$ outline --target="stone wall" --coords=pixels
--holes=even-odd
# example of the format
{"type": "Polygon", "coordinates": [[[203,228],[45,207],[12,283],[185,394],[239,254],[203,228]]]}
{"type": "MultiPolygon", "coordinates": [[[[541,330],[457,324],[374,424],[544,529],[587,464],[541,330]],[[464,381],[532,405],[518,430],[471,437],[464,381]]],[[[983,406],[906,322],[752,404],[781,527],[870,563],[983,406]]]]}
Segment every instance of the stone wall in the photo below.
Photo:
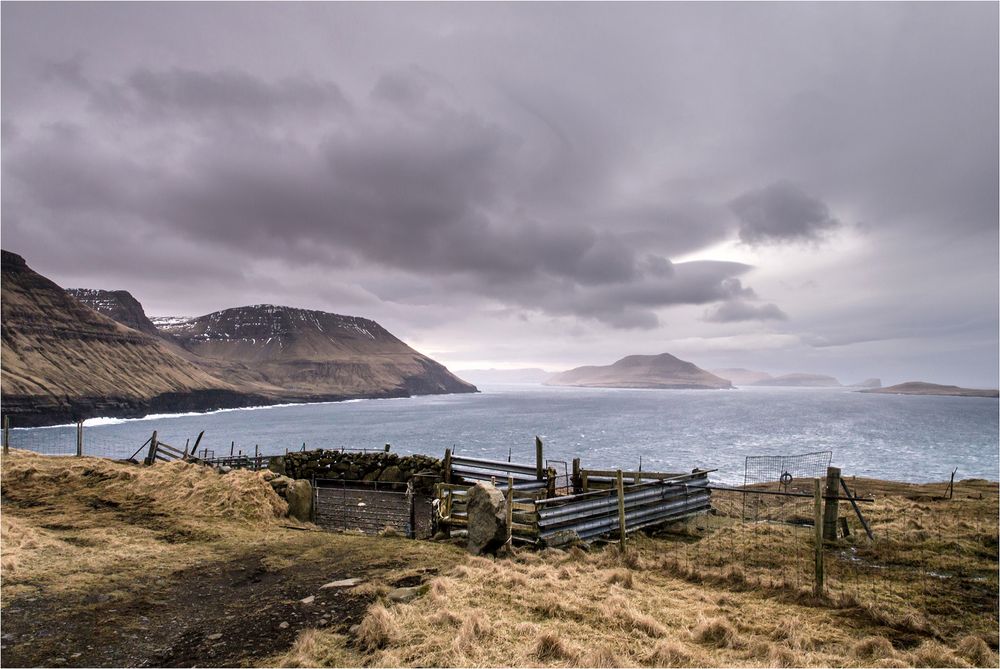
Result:
{"type": "Polygon", "coordinates": [[[420,455],[400,456],[394,453],[378,452],[368,453],[346,452],[319,449],[303,452],[292,452],[277,458],[272,458],[270,467],[273,471],[295,479],[339,479],[349,481],[377,481],[393,483],[403,483],[413,480],[415,490],[430,492],[435,482],[442,480],[443,467],[441,461],[432,457],[420,455]]]}

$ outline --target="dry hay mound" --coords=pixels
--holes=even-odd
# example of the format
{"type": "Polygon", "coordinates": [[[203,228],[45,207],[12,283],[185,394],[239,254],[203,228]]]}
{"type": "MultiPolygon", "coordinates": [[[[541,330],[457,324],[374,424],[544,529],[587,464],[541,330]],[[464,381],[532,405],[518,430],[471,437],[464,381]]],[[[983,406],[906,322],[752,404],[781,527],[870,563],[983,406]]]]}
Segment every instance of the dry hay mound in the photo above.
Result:
{"type": "Polygon", "coordinates": [[[2,495],[13,502],[59,506],[77,502],[95,508],[141,509],[152,515],[181,515],[219,517],[239,521],[258,522],[287,515],[287,503],[277,495],[259,472],[238,470],[222,475],[208,467],[179,461],[146,467],[89,457],[85,458],[45,456],[13,449],[4,459],[2,479],[2,495]]]}

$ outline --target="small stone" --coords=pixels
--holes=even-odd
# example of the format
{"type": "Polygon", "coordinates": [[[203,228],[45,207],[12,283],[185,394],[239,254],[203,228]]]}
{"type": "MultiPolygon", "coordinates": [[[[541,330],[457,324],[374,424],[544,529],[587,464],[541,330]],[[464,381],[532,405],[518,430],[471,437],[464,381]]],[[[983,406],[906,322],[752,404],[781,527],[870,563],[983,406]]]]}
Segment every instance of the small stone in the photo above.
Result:
{"type": "Polygon", "coordinates": [[[212,640],[217,640],[222,638],[222,634],[220,633],[213,633],[215,634],[208,635],[205,639],[212,640]]]}
{"type": "Polygon", "coordinates": [[[349,578],[327,583],[321,586],[320,589],[353,587],[362,581],[358,578],[349,578]]]}
{"type": "Polygon", "coordinates": [[[360,628],[360,624],[355,624],[350,626],[349,630],[348,630],[350,634],[356,634],[360,628]]]}
{"type": "Polygon", "coordinates": [[[409,602],[416,598],[428,589],[426,586],[416,586],[414,587],[401,587],[390,591],[387,596],[390,601],[398,603],[404,603],[409,602]]]}
{"type": "Polygon", "coordinates": [[[321,626],[325,626],[328,624],[328,620],[325,618],[320,618],[318,621],[318,625],[321,626]]]}
{"type": "Polygon", "coordinates": [[[300,603],[308,605],[313,603],[315,600],[315,596],[311,595],[300,600],[300,603]]]}
{"type": "Polygon", "coordinates": [[[286,629],[290,626],[288,622],[286,621],[281,622],[278,627],[281,629],[286,629]]]}

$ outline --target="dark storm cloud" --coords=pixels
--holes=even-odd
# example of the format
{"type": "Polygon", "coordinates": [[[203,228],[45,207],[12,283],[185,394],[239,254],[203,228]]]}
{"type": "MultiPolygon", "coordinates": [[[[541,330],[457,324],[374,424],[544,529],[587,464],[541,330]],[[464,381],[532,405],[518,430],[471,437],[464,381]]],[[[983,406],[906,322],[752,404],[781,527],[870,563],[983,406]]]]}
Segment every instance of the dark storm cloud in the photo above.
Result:
{"type": "Polygon", "coordinates": [[[203,242],[241,249],[250,256],[282,257],[288,262],[376,262],[390,268],[431,276],[457,275],[484,294],[549,313],[591,318],[619,328],[654,328],[659,322],[654,310],[676,304],[703,304],[749,292],[735,277],[749,267],[731,263],[696,263],[675,267],[665,255],[639,251],[631,233],[666,241],[648,248],[683,249],[682,237],[718,238],[719,228],[688,223],[671,230],[672,219],[698,216],[671,208],[610,214],[627,232],[621,233],[599,221],[561,217],[544,220],[527,216],[520,204],[509,200],[523,177],[518,133],[470,110],[453,106],[441,81],[417,69],[389,73],[377,80],[367,112],[298,141],[263,124],[258,131],[233,131],[226,115],[247,107],[251,117],[278,112],[279,105],[344,107],[338,86],[331,82],[270,83],[241,74],[176,70],[158,72],[140,69],[121,81],[85,87],[103,97],[94,108],[107,117],[149,106],[147,131],[172,136],[178,119],[196,118],[218,130],[181,138],[178,165],[149,155],[138,163],[130,152],[92,139],[81,126],[49,127],[39,132],[30,144],[18,147],[5,159],[6,172],[35,206],[62,211],[127,214],[203,242]]]}
{"type": "Polygon", "coordinates": [[[725,323],[773,320],[783,321],[788,319],[788,315],[776,305],[772,303],[758,305],[752,304],[740,299],[725,302],[707,312],[703,319],[710,322],[725,323]]]}
{"type": "Polygon", "coordinates": [[[840,226],[840,221],[831,217],[827,206],[823,201],[806,193],[797,186],[788,182],[777,182],[760,189],[744,193],[730,202],[730,207],[740,221],[739,234],[741,241],[748,244],[761,244],[787,242],[818,241],[826,234],[840,226]]]}

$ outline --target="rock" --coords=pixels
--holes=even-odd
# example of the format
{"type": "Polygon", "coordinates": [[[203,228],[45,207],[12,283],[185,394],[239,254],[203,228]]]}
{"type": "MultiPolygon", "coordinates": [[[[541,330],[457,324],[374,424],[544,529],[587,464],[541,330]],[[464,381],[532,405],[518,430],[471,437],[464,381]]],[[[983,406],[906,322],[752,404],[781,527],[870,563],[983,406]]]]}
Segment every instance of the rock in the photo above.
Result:
{"type": "Polygon", "coordinates": [[[467,549],[474,554],[488,553],[493,554],[506,543],[507,537],[505,501],[504,495],[494,486],[485,482],[477,482],[467,493],[467,514],[468,536],[467,549]]]}
{"type": "Polygon", "coordinates": [[[222,633],[215,633],[206,636],[207,641],[208,640],[217,640],[222,638],[222,633]]]}
{"type": "Polygon", "coordinates": [[[328,620],[325,618],[320,618],[317,624],[320,626],[325,626],[328,624],[328,620]]]}
{"type": "Polygon", "coordinates": [[[429,589],[425,584],[424,586],[404,587],[393,589],[386,595],[390,602],[403,603],[409,602],[423,594],[429,589]]]}
{"type": "Polygon", "coordinates": [[[360,624],[355,624],[350,626],[349,630],[349,634],[356,634],[360,628],[360,624]]]}
{"type": "Polygon", "coordinates": [[[308,480],[296,480],[289,484],[286,490],[285,496],[288,502],[288,516],[304,522],[310,522],[312,513],[312,487],[308,480]]]}
{"type": "Polygon", "coordinates": [[[288,622],[286,621],[281,622],[278,627],[281,629],[286,629],[290,626],[288,622]]]}
{"type": "Polygon", "coordinates": [[[358,578],[349,578],[327,583],[321,586],[320,589],[337,588],[342,588],[353,587],[362,581],[358,578]]]}
{"type": "Polygon", "coordinates": [[[578,544],[581,540],[576,531],[572,530],[561,530],[554,533],[545,539],[545,545],[549,547],[564,547],[578,544]]]}
{"type": "Polygon", "coordinates": [[[313,603],[315,601],[315,597],[314,595],[310,595],[310,596],[304,598],[300,600],[299,599],[300,603],[308,605],[313,603]]]}
{"type": "Polygon", "coordinates": [[[382,472],[379,480],[387,482],[403,482],[400,467],[393,465],[385,468],[382,472]]]}

